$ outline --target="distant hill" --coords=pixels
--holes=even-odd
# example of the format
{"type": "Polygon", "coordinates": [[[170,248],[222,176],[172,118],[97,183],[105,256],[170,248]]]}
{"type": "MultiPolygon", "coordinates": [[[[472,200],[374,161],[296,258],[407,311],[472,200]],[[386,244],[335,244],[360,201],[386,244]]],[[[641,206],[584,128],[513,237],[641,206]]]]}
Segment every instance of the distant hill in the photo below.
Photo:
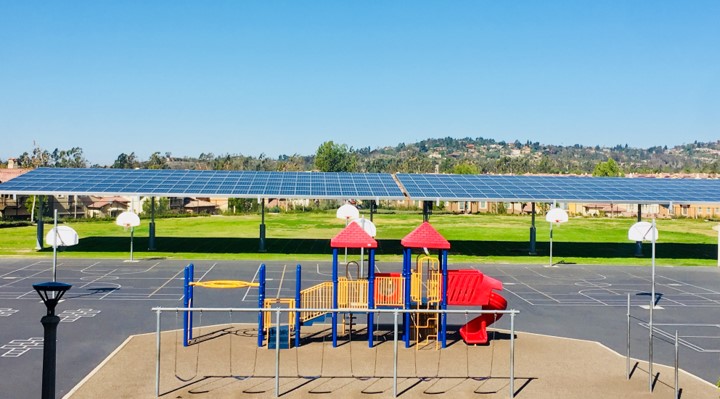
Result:
{"type": "Polygon", "coordinates": [[[352,150],[358,155],[360,168],[364,171],[375,172],[452,172],[455,165],[469,163],[477,167],[479,173],[519,174],[528,173],[573,174],[592,174],[596,164],[611,158],[617,162],[624,173],[720,173],[720,141],[706,143],[696,142],[670,148],[657,146],[645,149],[625,146],[605,147],[548,145],[528,141],[524,143],[517,141],[511,143],[483,138],[466,138],[458,139],[448,137],[435,139],[428,139],[409,144],[403,143],[396,146],[372,150],[368,148],[352,150]]]}
{"type": "MultiPolygon", "coordinates": [[[[371,148],[349,148],[349,153],[356,158],[356,171],[361,172],[452,173],[458,165],[468,164],[479,173],[504,174],[591,174],[597,164],[611,158],[615,160],[624,174],[701,173],[716,175],[720,174],[720,140],[715,142],[683,144],[671,148],[658,146],[647,148],[638,148],[619,145],[612,147],[574,145],[565,146],[526,141],[507,142],[484,138],[445,138],[428,138],[414,143],[401,143],[393,147],[371,148]]],[[[167,166],[171,168],[245,170],[313,170],[314,155],[283,155],[275,159],[262,156],[200,154],[199,158],[168,158],[167,166]]]]}
{"type": "MultiPolygon", "coordinates": [[[[378,148],[349,148],[341,145],[343,156],[353,157],[354,170],[358,172],[417,173],[561,174],[592,174],[597,164],[612,158],[617,164],[623,174],[706,174],[710,176],[720,176],[720,140],[713,142],[695,142],[672,147],[662,146],[639,148],[618,145],[613,147],[587,146],[579,145],[565,146],[526,141],[508,142],[485,138],[445,138],[428,138],[418,142],[378,148]]],[[[282,155],[276,158],[270,158],[262,154],[258,157],[239,154],[221,154],[203,153],[196,157],[189,156],[177,157],[169,153],[154,152],[147,161],[139,160],[135,154],[120,154],[112,165],[92,165],[96,167],[172,169],[306,171],[314,170],[315,154],[282,155]]],[[[31,153],[25,152],[12,163],[21,168],[46,167],[84,167],[88,164],[81,148],[77,147],[65,151],[56,149],[52,152],[36,147],[31,153]]],[[[0,167],[6,167],[6,162],[0,162],[0,167]]]]}

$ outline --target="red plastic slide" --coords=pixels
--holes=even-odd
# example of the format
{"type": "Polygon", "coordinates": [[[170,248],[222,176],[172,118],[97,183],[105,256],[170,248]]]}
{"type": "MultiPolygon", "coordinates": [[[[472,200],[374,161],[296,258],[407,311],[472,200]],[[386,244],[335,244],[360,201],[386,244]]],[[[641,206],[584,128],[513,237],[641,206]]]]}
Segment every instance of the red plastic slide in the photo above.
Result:
{"type": "MultiPolygon", "coordinates": [[[[504,310],[507,306],[507,302],[503,296],[491,290],[502,290],[502,282],[493,278],[486,276],[480,271],[472,269],[465,269],[461,270],[448,270],[448,290],[447,294],[448,305],[481,306],[485,310],[504,310]]],[[[470,321],[459,330],[461,336],[466,344],[484,344],[488,342],[487,327],[503,315],[483,314],[470,321]]]]}

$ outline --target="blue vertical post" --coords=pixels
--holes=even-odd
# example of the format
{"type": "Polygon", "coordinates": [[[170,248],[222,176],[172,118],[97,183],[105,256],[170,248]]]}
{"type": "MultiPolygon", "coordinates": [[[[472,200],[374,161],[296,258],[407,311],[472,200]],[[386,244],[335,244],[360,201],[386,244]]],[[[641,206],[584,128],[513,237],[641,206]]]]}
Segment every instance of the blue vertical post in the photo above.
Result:
{"type": "MultiPolygon", "coordinates": [[[[333,303],[332,305],[334,310],[338,309],[338,249],[333,247],[333,263],[332,265],[333,269],[332,273],[333,287],[333,303]]],[[[332,314],[332,337],[333,347],[337,347],[337,319],[338,313],[335,311],[332,314]]]]}
{"type": "MultiPolygon", "coordinates": [[[[194,316],[194,312],[190,311],[189,314],[189,339],[193,339],[194,316]]],[[[188,288],[189,294],[189,308],[194,308],[194,286],[190,283],[188,288]]],[[[194,264],[191,263],[189,266],[189,272],[190,282],[194,282],[194,264]]]]}
{"type": "MultiPolygon", "coordinates": [[[[404,309],[410,309],[411,301],[411,280],[412,258],[412,253],[410,248],[406,248],[404,251],[403,277],[404,277],[405,288],[404,309]]],[[[410,313],[405,312],[404,317],[404,339],[406,348],[410,348],[410,328],[411,320],[410,313]]]]}
{"type": "MultiPolygon", "coordinates": [[[[189,273],[189,265],[184,268],[184,274],[183,297],[183,307],[188,309],[189,303],[189,284],[190,280],[189,273]]],[[[188,333],[189,317],[189,313],[187,310],[183,312],[183,346],[188,347],[188,333]]]]}
{"type": "MultiPolygon", "coordinates": [[[[259,283],[258,304],[258,308],[261,309],[264,307],[265,294],[266,288],[266,269],[265,264],[260,264],[259,278],[260,282],[259,283]]],[[[262,347],[264,340],[264,314],[261,310],[258,313],[258,347],[262,347]]]]}
{"type": "MultiPolygon", "coordinates": [[[[192,339],[193,330],[194,324],[194,312],[190,311],[189,314],[189,338],[192,339]]],[[[189,307],[192,308],[194,307],[194,286],[190,284],[188,289],[189,291],[189,307]]],[[[190,264],[190,273],[189,271],[190,278],[190,282],[194,282],[194,264],[190,264]]]]}
{"type": "MultiPolygon", "coordinates": [[[[368,308],[373,309],[375,308],[375,297],[374,293],[375,281],[375,249],[370,249],[369,255],[368,270],[368,308]]],[[[374,324],[374,312],[369,312],[367,317],[368,331],[368,339],[369,347],[372,348],[373,346],[374,324]]]]}
{"type": "MultiPolygon", "coordinates": [[[[295,302],[298,309],[302,307],[301,300],[301,265],[297,263],[296,270],[296,293],[295,302]]],[[[296,310],[295,315],[295,347],[300,347],[301,326],[300,325],[301,321],[300,312],[296,310]]]]}
{"type": "MultiPolygon", "coordinates": [[[[193,308],[193,287],[190,283],[194,281],[194,264],[189,264],[184,270],[184,283],[183,304],[185,308],[193,308]]],[[[183,314],[183,345],[187,347],[192,337],[192,323],[193,313],[187,309],[183,314]]]]}
{"type": "MultiPolygon", "coordinates": [[[[441,260],[440,265],[442,273],[442,286],[441,307],[442,311],[447,309],[447,301],[448,279],[447,257],[448,251],[443,249],[441,252],[441,260]]],[[[442,348],[446,348],[447,324],[447,314],[442,312],[441,319],[441,342],[442,348]]]]}

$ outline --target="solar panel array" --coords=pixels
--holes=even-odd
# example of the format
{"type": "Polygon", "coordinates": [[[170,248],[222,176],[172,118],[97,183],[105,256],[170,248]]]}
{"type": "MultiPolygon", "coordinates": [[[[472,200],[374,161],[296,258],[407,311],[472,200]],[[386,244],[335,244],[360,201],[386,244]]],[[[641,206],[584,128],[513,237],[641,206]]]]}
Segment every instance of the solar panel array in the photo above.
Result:
{"type": "Polygon", "coordinates": [[[650,178],[611,178],[568,176],[453,175],[433,174],[396,174],[397,178],[411,198],[417,200],[447,200],[468,201],[487,200],[491,201],[580,202],[649,203],[720,203],[720,179],[672,179],[650,178]]]}
{"type": "Polygon", "coordinates": [[[129,195],[182,197],[186,196],[258,198],[328,198],[341,199],[346,198],[369,199],[403,199],[404,195],[390,174],[243,171],[154,170],[106,169],[38,168],[0,185],[0,193],[15,194],[64,194],[87,195],[129,195]]]}
{"type": "Polygon", "coordinates": [[[296,172],[167,170],[40,168],[17,177],[0,185],[0,194],[23,194],[126,195],[184,197],[292,198],[331,199],[405,199],[406,195],[413,200],[487,201],[568,202],[661,203],[720,203],[720,179],[607,178],[566,176],[452,175],[440,174],[396,174],[397,182],[391,174],[296,172]]]}

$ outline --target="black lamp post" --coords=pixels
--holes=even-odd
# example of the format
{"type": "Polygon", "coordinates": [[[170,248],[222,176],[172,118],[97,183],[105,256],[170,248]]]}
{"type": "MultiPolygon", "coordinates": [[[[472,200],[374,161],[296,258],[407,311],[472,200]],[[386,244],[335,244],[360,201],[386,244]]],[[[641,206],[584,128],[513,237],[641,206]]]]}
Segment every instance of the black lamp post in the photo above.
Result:
{"type": "Polygon", "coordinates": [[[44,329],[43,354],[42,393],[42,399],[55,399],[56,353],[57,327],[60,321],[59,317],[55,315],[55,307],[66,291],[72,288],[70,284],[55,282],[44,282],[46,283],[33,284],[33,288],[37,291],[41,298],[47,309],[47,314],[40,319],[44,329]]]}

